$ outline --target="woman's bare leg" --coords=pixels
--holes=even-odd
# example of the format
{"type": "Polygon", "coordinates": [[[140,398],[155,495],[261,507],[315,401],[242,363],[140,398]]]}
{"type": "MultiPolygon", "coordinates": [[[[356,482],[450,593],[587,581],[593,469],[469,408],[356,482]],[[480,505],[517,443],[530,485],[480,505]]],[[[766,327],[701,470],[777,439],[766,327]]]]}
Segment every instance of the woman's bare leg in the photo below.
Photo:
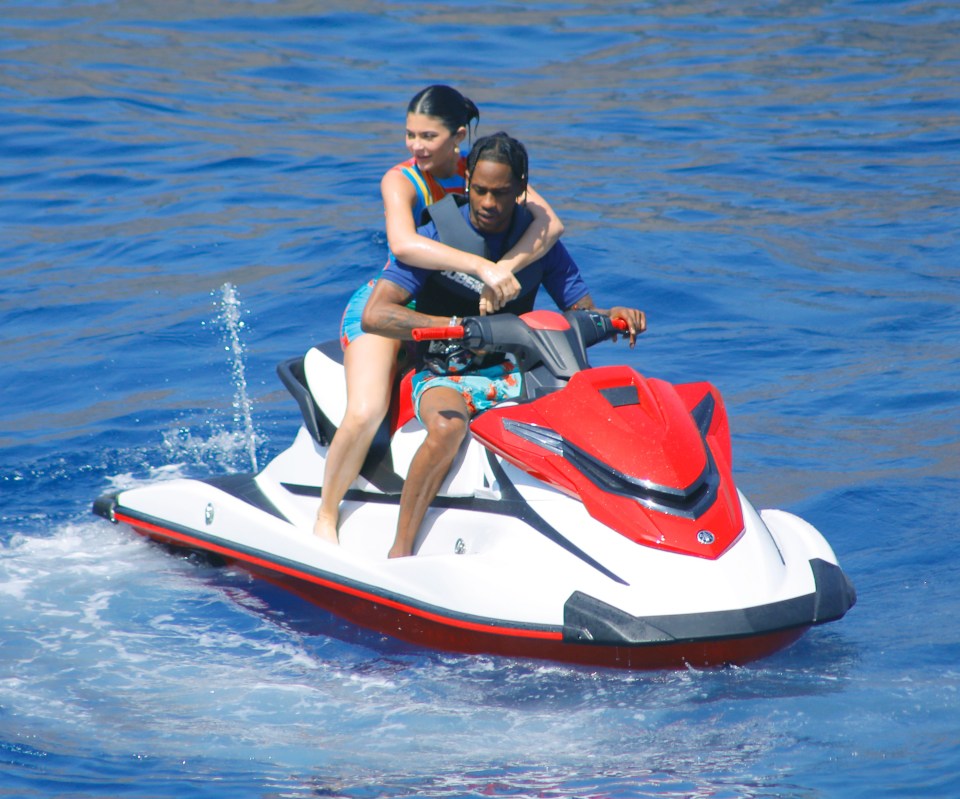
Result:
{"type": "Polygon", "coordinates": [[[332,543],[338,543],[339,504],[359,473],[377,430],[389,408],[390,396],[400,345],[399,341],[365,333],[350,343],[344,354],[347,394],[347,406],[344,418],[329,447],[325,467],[321,502],[314,527],[315,535],[332,543]]]}

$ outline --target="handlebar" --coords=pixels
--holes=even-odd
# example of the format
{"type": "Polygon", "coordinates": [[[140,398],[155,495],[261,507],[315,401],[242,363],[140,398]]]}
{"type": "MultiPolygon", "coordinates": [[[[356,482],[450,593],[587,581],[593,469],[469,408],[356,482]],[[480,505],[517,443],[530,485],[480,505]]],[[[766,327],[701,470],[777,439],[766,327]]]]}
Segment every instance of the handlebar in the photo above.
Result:
{"type": "MultiPolygon", "coordinates": [[[[414,341],[447,340],[459,340],[465,338],[467,334],[465,325],[448,325],[442,326],[417,328],[413,329],[411,334],[414,341]]],[[[621,318],[609,318],[609,324],[616,332],[626,332],[630,329],[628,323],[621,318]]]]}
{"type": "Polygon", "coordinates": [[[511,353],[519,367],[527,374],[541,364],[557,380],[567,380],[576,372],[589,366],[586,350],[595,344],[629,332],[629,325],[624,318],[612,318],[593,310],[577,310],[564,313],[551,312],[536,312],[537,316],[530,320],[509,313],[464,317],[459,324],[414,328],[410,336],[417,342],[448,341],[457,342],[459,346],[490,355],[494,353],[511,353]]]}
{"type": "Polygon", "coordinates": [[[541,340],[543,336],[558,334],[564,337],[569,336],[564,330],[577,329],[575,335],[580,347],[586,348],[617,335],[627,333],[630,327],[625,319],[608,317],[595,311],[579,310],[556,315],[559,327],[542,329],[542,318],[539,325],[529,326],[522,317],[506,314],[487,316],[466,317],[457,325],[449,325],[414,328],[410,333],[415,342],[446,341],[461,341],[467,348],[481,349],[491,352],[512,352],[524,361],[523,351],[540,352],[540,357],[548,357],[544,351],[545,341],[541,340]]]}
{"type": "Polygon", "coordinates": [[[416,328],[412,330],[412,336],[415,341],[443,340],[445,339],[449,340],[464,339],[466,331],[464,325],[448,325],[446,326],[416,328]]]}

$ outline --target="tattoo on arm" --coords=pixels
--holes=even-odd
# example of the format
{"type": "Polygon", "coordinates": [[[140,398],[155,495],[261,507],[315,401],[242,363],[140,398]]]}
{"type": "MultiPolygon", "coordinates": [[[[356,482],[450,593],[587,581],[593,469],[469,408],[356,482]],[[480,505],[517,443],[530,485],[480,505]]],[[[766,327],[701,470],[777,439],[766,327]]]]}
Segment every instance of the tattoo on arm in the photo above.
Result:
{"type": "Polygon", "coordinates": [[[412,329],[418,327],[428,327],[447,323],[445,319],[440,319],[417,312],[406,305],[411,295],[405,290],[385,279],[381,279],[377,282],[363,312],[362,325],[364,331],[391,338],[410,339],[412,329]]]}

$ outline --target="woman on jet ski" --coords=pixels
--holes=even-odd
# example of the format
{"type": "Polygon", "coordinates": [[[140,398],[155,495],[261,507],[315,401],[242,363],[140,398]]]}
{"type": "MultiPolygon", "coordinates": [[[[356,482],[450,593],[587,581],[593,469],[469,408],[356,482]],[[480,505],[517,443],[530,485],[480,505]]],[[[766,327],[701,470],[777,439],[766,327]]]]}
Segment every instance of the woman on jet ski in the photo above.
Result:
{"type": "MultiPolygon", "coordinates": [[[[496,263],[416,234],[424,208],[449,193],[465,193],[465,159],[459,147],[479,118],[477,105],[449,86],[431,85],[414,96],[407,107],[406,142],[411,158],[389,169],[380,181],[390,257],[421,268],[462,272],[480,279],[485,285],[478,312],[496,311],[516,296],[520,286],[513,273],[542,257],[564,233],[562,223],[544,199],[528,186],[525,198],[534,220],[517,244],[496,263]]],[[[363,310],[377,277],[360,287],[349,300],[343,315],[340,332],[347,389],[347,410],[327,453],[321,502],[314,529],[315,535],[336,544],[340,501],[359,473],[374,436],[388,409],[401,341],[361,332],[360,322],[363,310]]]]}

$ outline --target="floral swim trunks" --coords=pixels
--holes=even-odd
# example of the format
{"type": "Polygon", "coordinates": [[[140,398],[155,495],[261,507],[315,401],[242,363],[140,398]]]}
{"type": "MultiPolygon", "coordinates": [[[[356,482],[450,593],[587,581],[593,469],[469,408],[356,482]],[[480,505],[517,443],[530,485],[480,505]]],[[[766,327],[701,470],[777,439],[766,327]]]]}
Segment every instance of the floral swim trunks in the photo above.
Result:
{"type": "Polygon", "coordinates": [[[429,370],[424,370],[417,373],[412,377],[412,390],[415,409],[418,420],[420,416],[420,402],[423,394],[431,388],[444,387],[452,388],[461,394],[472,417],[501,401],[518,398],[523,380],[520,371],[512,360],[507,359],[501,363],[485,368],[473,369],[457,375],[439,375],[429,370]]]}

